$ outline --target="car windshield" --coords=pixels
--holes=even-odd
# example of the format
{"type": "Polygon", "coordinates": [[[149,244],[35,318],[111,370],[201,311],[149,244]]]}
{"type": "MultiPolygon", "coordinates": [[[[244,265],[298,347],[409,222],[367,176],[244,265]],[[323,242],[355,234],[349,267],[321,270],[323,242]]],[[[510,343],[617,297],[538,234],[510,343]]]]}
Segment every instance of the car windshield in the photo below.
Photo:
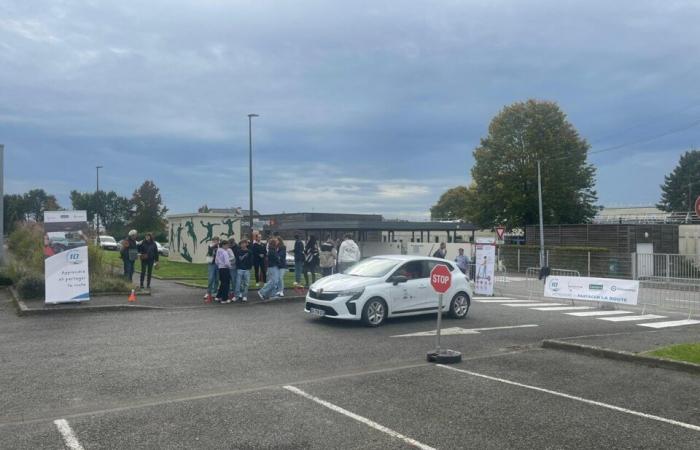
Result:
{"type": "Polygon", "coordinates": [[[389,259],[377,258],[369,258],[354,265],[342,273],[349,275],[364,277],[374,277],[376,278],[384,276],[396,266],[397,261],[389,259]]]}

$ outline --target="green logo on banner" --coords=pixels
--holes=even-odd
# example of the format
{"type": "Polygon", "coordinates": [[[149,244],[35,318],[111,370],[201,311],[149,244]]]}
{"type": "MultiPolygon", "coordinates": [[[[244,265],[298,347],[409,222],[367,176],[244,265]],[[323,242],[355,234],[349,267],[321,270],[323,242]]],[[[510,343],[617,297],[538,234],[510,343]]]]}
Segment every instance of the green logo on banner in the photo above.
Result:
{"type": "Polygon", "coordinates": [[[603,290],[603,285],[601,284],[589,284],[589,290],[603,290]]]}

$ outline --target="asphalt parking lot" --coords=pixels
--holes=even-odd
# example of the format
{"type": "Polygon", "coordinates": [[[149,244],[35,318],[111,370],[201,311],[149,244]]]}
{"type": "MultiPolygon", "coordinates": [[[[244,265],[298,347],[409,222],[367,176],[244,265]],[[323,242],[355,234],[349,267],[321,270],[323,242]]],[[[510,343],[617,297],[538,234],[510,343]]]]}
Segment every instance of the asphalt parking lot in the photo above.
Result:
{"type": "MultiPolygon", "coordinates": [[[[696,448],[700,437],[700,378],[693,374],[540,348],[542,339],[587,336],[662,344],[673,341],[700,341],[700,325],[679,326],[661,330],[640,326],[638,321],[607,321],[595,316],[572,316],[570,311],[542,311],[505,302],[474,302],[467,320],[445,319],[443,345],[462,352],[465,361],[449,368],[426,364],[424,354],[434,346],[435,317],[401,318],[374,330],[358,324],[315,319],[304,314],[302,303],[266,304],[243,308],[216,307],[191,310],[90,313],[18,318],[3,294],[0,310],[0,379],[2,386],[0,413],[0,448],[275,448],[696,448]]],[[[671,315],[654,321],[683,320],[683,315],[671,315]]]]}

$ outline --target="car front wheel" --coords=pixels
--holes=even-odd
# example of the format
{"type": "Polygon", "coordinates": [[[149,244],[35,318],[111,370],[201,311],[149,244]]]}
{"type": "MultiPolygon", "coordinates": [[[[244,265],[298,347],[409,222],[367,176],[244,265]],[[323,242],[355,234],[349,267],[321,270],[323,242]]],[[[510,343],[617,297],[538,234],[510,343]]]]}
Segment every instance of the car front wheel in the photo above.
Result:
{"type": "Polygon", "coordinates": [[[470,301],[468,296],[464,293],[460,292],[455,295],[452,300],[450,306],[450,314],[453,318],[460,319],[466,317],[470,306],[470,301]]]}
{"type": "Polygon", "coordinates": [[[363,308],[362,315],[362,320],[367,326],[376,327],[384,323],[387,316],[387,307],[385,302],[379,298],[372,298],[366,302],[363,308]]]}

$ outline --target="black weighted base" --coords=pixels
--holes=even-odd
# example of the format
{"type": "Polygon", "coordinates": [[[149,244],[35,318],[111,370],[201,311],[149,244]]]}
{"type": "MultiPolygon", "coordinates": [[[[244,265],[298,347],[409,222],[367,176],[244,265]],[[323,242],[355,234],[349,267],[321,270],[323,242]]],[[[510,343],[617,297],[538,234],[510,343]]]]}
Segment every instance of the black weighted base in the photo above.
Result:
{"type": "Polygon", "coordinates": [[[440,349],[439,351],[435,350],[431,351],[427,353],[427,361],[440,364],[451,364],[458,363],[462,361],[462,356],[460,352],[452,350],[446,349],[440,349]]]}

